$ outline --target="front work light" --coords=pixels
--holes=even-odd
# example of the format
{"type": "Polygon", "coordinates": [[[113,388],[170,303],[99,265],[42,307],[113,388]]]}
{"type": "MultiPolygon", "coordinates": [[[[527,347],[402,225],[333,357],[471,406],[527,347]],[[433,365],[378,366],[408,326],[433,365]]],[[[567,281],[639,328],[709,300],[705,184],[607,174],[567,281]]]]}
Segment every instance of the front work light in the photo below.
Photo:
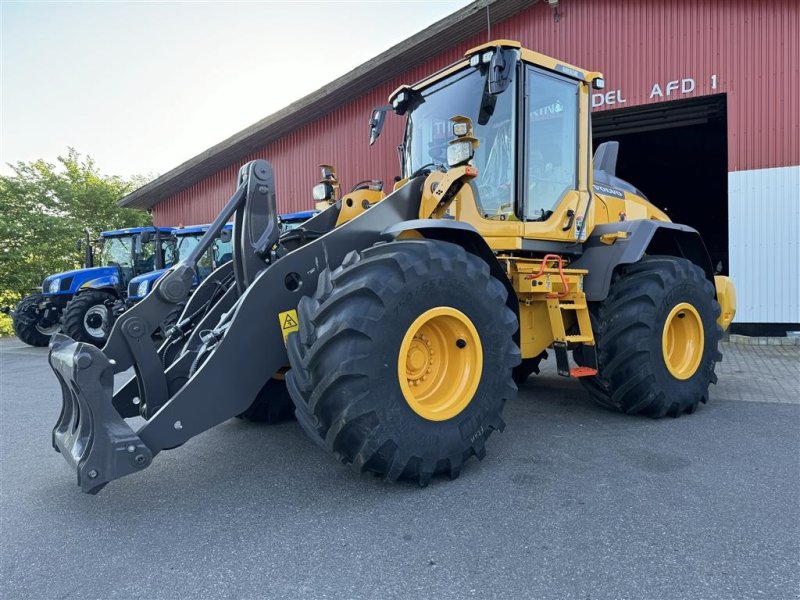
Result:
{"type": "Polygon", "coordinates": [[[472,159],[474,152],[472,143],[468,140],[458,140],[460,141],[451,142],[447,148],[447,157],[449,167],[454,167],[465,163],[472,159]]]}
{"type": "Polygon", "coordinates": [[[316,201],[320,201],[331,200],[333,193],[333,186],[326,182],[321,182],[313,187],[312,192],[313,199],[316,201]]]}
{"type": "Polygon", "coordinates": [[[49,293],[54,294],[58,292],[60,288],[61,279],[59,278],[55,278],[49,283],[48,290],[49,293]]]}
{"type": "Polygon", "coordinates": [[[478,146],[479,142],[474,136],[472,122],[470,118],[462,115],[456,115],[450,119],[452,126],[452,131],[455,138],[449,141],[447,149],[447,159],[449,167],[455,167],[467,163],[473,158],[475,150],[478,146]]]}

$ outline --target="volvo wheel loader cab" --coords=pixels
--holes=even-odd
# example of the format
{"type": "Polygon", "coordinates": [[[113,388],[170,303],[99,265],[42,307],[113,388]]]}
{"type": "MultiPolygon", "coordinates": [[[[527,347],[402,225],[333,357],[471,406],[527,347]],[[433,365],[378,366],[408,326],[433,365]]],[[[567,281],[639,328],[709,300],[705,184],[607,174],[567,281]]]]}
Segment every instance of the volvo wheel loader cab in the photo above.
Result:
{"type": "Polygon", "coordinates": [[[502,407],[550,350],[562,375],[580,377],[596,400],[612,408],[650,416],[691,412],[707,395],[719,356],[718,341],[736,309],[731,282],[714,278],[703,242],[692,228],[675,224],[613,173],[613,145],[598,152],[596,177],[590,152],[590,90],[602,85],[602,77],[501,40],[471,50],[461,61],[393,94],[389,102],[407,121],[402,147],[403,180],[380,202],[349,206],[338,201],[296,230],[280,235],[276,213],[272,169],[266,161],[254,161],[240,169],[238,189],[192,254],[170,269],[144,300],[117,320],[103,351],[59,335],[51,343],[50,363],[62,384],[63,411],[53,433],[53,444],[76,470],[81,490],[95,493],[109,481],[146,468],[160,451],[175,447],[220,422],[277,399],[288,387],[301,426],[316,443],[345,464],[394,480],[409,479],[425,485],[436,473],[456,477],[469,457],[483,458],[490,433],[503,428],[502,407]],[[212,273],[189,300],[171,338],[157,352],[148,338],[161,319],[188,296],[198,259],[230,217],[234,217],[234,262],[212,273]],[[133,366],[137,375],[112,394],[113,375],[133,366]],[[125,418],[143,416],[146,423],[134,429],[125,418]]]}
{"type": "Polygon", "coordinates": [[[127,283],[137,274],[149,272],[172,264],[174,249],[170,228],[141,227],[102,232],[96,248],[91,247],[88,229],[85,240],[79,240],[77,247],[85,252],[84,268],[50,275],[44,279],[41,293],[33,294],[23,299],[12,313],[12,322],[17,336],[24,342],[34,346],[46,346],[52,334],[62,330],[78,340],[100,345],[106,340],[114,315],[113,304],[124,299],[127,283]],[[97,250],[97,266],[93,250],[97,250]]]}

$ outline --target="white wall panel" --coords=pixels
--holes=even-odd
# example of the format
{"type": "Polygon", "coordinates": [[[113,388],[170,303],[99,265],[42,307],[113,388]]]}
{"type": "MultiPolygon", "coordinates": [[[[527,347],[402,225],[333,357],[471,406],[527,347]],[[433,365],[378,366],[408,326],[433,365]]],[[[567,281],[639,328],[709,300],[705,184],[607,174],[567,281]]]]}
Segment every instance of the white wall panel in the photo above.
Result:
{"type": "Polygon", "coordinates": [[[729,214],[730,274],[736,286],[738,305],[735,323],[800,323],[800,165],[786,167],[730,172],[728,180],[729,214]]]}

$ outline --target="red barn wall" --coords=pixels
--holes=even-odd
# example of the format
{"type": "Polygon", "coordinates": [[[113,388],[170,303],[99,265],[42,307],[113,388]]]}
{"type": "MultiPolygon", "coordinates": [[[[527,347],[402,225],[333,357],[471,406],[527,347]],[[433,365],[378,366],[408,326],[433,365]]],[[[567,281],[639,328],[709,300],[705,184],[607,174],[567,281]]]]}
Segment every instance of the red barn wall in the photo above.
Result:
{"type": "MultiPolygon", "coordinates": [[[[738,0],[642,0],[634,3],[615,0],[561,0],[558,23],[547,3],[541,2],[492,27],[492,39],[516,39],[525,46],[587,69],[602,71],[617,104],[597,108],[618,108],[726,92],[728,105],[729,171],[738,171],[800,164],[800,97],[796,87],[800,77],[800,11],[796,0],[761,2],[738,0]],[[667,93],[668,82],[686,80],[683,94],[680,87],[667,93]],[[652,94],[656,83],[664,95],[652,94]]],[[[278,204],[281,213],[313,208],[310,192],[318,177],[318,163],[335,164],[345,190],[361,179],[380,177],[389,185],[399,169],[396,147],[402,132],[402,119],[389,117],[381,139],[372,148],[367,145],[367,122],[371,108],[385,103],[389,93],[402,83],[413,83],[433,71],[460,58],[467,49],[487,41],[485,30],[438,56],[405,72],[402,76],[379,85],[369,94],[351,100],[335,110],[271,143],[246,159],[267,158],[275,167],[278,204]]],[[[233,191],[239,163],[214,173],[153,207],[157,225],[210,222],[233,191]]]]}

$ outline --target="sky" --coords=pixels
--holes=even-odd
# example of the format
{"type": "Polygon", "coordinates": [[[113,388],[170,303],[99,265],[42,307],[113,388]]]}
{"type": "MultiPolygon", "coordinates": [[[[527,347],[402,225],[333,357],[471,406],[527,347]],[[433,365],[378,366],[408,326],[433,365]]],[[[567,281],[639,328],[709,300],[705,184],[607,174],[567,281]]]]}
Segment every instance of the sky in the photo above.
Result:
{"type": "Polygon", "coordinates": [[[320,87],[449,14],[469,4],[469,0],[366,2],[110,2],[20,2],[0,0],[0,173],[11,173],[7,164],[43,158],[51,163],[70,146],[94,159],[100,171],[109,175],[158,175],[320,87]]]}

